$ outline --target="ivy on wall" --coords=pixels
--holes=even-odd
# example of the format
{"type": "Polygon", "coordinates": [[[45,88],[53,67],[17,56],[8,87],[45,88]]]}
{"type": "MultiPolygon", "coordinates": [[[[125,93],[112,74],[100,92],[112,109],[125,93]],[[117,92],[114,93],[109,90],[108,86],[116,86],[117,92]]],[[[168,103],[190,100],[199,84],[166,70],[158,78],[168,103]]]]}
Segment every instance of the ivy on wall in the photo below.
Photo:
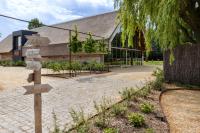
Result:
{"type": "Polygon", "coordinates": [[[79,41],[78,37],[78,33],[77,26],[75,26],[75,31],[74,35],[71,36],[71,41],[70,48],[73,53],[78,53],[82,52],[89,53],[107,53],[107,49],[106,44],[104,41],[105,40],[97,40],[93,39],[92,35],[90,32],[89,34],[85,41],[81,42],[82,41],[79,41]]]}

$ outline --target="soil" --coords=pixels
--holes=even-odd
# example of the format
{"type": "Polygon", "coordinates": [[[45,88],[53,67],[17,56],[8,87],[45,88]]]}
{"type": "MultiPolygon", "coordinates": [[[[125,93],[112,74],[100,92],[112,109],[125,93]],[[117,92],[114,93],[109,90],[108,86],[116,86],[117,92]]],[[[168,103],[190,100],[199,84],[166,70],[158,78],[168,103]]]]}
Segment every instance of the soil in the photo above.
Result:
{"type": "Polygon", "coordinates": [[[170,126],[170,132],[173,133],[199,133],[200,131],[200,105],[200,91],[196,90],[172,90],[164,93],[163,94],[161,98],[161,104],[163,108],[163,110],[166,116],[170,126]]]}
{"type": "MultiPolygon", "coordinates": [[[[148,128],[153,129],[153,132],[158,133],[168,133],[169,131],[169,127],[167,122],[165,118],[159,103],[159,98],[160,92],[158,91],[154,91],[146,98],[140,98],[136,100],[138,101],[132,100],[130,103],[130,105],[127,112],[133,112],[141,113],[145,118],[145,125],[139,128],[134,127],[132,124],[131,125],[127,119],[126,115],[122,116],[112,117],[111,118],[109,122],[108,128],[113,128],[118,129],[119,133],[145,133],[148,128]],[[141,112],[140,112],[139,105],[144,102],[148,102],[153,105],[154,105],[154,110],[153,112],[149,114],[145,114],[141,112]]],[[[93,123],[90,129],[90,133],[102,133],[103,131],[103,130],[93,125],[95,124],[93,123]]],[[[73,131],[71,132],[75,133],[77,132],[73,131]]]]}

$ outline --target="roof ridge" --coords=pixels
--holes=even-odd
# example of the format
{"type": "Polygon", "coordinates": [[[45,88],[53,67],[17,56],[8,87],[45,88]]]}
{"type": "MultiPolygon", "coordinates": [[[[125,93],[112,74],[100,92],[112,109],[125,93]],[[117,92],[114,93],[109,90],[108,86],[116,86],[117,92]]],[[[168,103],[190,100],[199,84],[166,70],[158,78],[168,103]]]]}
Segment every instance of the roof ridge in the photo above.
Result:
{"type": "MultiPolygon", "coordinates": [[[[59,25],[73,22],[82,20],[86,19],[100,16],[113,13],[116,13],[118,11],[114,10],[116,11],[112,11],[103,13],[90,16],[85,17],[72,20],[63,22],[50,25],[48,26],[59,26],[59,25]]],[[[46,26],[41,26],[43,27],[40,27],[36,28],[30,30],[33,31],[34,31],[41,28],[48,27],[46,26]]]]}
{"type": "Polygon", "coordinates": [[[72,22],[77,21],[83,20],[86,19],[100,16],[113,13],[118,12],[116,11],[109,11],[111,12],[106,12],[98,14],[93,15],[80,18],[67,21],[55,24],[50,25],[53,26],[63,24],[72,22]]]}

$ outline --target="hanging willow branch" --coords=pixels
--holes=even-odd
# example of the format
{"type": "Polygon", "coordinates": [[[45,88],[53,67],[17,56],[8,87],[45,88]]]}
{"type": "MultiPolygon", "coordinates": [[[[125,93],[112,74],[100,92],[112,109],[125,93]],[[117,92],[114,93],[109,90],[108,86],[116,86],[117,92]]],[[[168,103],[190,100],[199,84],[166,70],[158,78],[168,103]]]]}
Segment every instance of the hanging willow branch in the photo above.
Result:
{"type": "Polygon", "coordinates": [[[123,32],[122,35],[122,42],[124,43],[127,38],[130,39],[129,44],[133,45],[131,38],[135,33],[136,30],[144,31],[145,34],[146,48],[149,52],[151,49],[151,42],[153,39],[156,40],[162,49],[163,50],[172,50],[178,45],[188,43],[186,42],[196,43],[200,42],[200,0],[115,0],[115,8],[119,10],[119,15],[118,17],[122,25],[123,32]]]}

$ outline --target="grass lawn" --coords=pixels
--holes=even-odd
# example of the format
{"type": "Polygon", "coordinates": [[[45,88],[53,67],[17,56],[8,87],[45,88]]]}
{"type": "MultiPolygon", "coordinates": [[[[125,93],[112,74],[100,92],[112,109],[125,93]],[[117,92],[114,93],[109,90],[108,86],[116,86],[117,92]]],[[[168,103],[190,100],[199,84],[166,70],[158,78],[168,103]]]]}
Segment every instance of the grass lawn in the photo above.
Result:
{"type": "Polygon", "coordinates": [[[163,65],[163,61],[144,61],[144,65],[163,65]]]}

